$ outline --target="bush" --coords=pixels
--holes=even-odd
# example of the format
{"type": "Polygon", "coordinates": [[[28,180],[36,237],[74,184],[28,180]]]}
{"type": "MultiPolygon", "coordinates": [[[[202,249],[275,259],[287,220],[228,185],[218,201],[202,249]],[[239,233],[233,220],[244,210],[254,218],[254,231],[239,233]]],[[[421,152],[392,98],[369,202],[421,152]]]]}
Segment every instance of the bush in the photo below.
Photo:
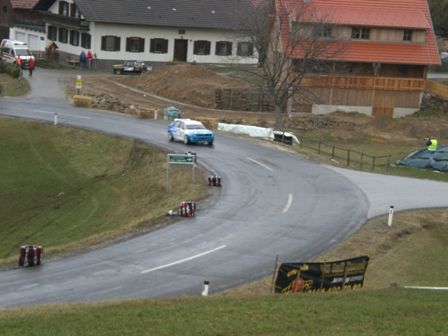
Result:
{"type": "Polygon", "coordinates": [[[18,78],[20,75],[20,70],[15,64],[7,63],[3,61],[1,61],[0,64],[0,73],[6,73],[12,77],[14,78],[18,78]]]}

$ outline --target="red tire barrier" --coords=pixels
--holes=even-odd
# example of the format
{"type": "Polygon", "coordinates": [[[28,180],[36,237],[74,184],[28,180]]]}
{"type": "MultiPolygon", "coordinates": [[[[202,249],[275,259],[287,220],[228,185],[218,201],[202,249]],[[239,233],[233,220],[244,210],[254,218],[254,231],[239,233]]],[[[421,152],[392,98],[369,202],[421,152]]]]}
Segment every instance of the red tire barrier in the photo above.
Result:
{"type": "Polygon", "coordinates": [[[183,201],[180,203],[179,210],[179,215],[185,217],[194,217],[196,213],[196,202],[192,201],[183,201]]]}
{"type": "Polygon", "coordinates": [[[18,265],[21,266],[25,267],[29,267],[42,264],[41,263],[41,258],[43,254],[43,250],[42,246],[38,245],[24,245],[20,247],[19,254],[19,258],[18,265]]]}

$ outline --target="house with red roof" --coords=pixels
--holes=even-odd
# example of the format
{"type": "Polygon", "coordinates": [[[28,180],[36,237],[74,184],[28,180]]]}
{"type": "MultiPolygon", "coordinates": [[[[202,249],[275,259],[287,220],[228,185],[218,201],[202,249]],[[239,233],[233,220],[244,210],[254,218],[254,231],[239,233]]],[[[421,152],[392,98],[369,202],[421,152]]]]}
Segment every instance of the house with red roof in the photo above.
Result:
{"type": "Polygon", "coordinates": [[[0,0],[0,29],[1,39],[6,38],[21,41],[27,43],[30,50],[37,51],[45,51],[45,25],[42,19],[42,15],[32,9],[39,0],[0,0]]]}
{"type": "MultiPolygon", "coordinates": [[[[358,112],[369,115],[399,117],[413,113],[419,109],[429,65],[440,65],[438,49],[427,0],[276,0],[277,15],[283,15],[282,20],[287,20],[289,29],[295,25],[320,25],[325,28],[319,38],[331,40],[332,53],[324,52],[318,56],[329,65],[323,70],[305,78],[301,84],[311,92],[311,98],[306,99],[302,97],[294,99],[291,112],[305,112],[321,114],[337,111],[358,112]]],[[[292,61],[304,57],[302,48],[296,48],[291,55],[292,61]]],[[[282,48],[289,48],[286,37],[282,48]]],[[[285,33],[290,34],[292,30],[285,33]]]]}

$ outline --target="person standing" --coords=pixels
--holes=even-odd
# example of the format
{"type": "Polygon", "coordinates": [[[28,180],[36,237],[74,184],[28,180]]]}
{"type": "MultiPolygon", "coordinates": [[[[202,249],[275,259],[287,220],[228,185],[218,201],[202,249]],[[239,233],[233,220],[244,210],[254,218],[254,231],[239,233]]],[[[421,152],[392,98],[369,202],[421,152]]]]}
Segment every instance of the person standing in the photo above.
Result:
{"type": "Polygon", "coordinates": [[[22,66],[22,62],[19,56],[16,56],[16,66],[18,66],[21,70],[22,66]]]}
{"type": "Polygon", "coordinates": [[[426,139],[427,150],[431,152],[433,152],[437,151],[438,143],[437,139],[431,137],[426,139]]]}
{"type": "Polygon", "coordinates": [[[83,68],[85,67],[86,63],[86,55],[84,51],[85,50],[81,51],[79,61],[80,59],[80,67],[83,68]]]}
{"type": "Polygon", "coordinates": [[[36,63],[34,57],[31,57],[28,62],[28,64],[29,76],[31,77],[33,72],[35,68],[36,63]]]}
{"type": "Polygon", "coordinates": [[[93,55],[91,51],[89,50],[87,53],[87,67],[90,68],[92,67],[92,64],[94,56],[93,55]]]}

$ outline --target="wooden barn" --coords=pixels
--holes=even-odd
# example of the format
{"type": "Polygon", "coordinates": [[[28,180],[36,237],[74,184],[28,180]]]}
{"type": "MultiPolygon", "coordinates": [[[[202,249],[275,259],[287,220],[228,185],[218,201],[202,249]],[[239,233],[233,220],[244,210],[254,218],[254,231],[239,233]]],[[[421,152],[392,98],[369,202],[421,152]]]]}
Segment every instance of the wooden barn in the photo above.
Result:
{"type": "MultiPolygon", "coordinates": [[[[319,114],[331,113],[335,111],[358,112],[374,116],[400,117],[413,113],[419,109],[421,103],[429,65],[441,64],[427,0],[277,0],[276,5],[287,9],[290,30],[297,24],[320,25],[319,33],[317,38],[330,41],[332,50],[337,51],[325,58],[325,64],[303,79],[301,85],[309,94],[294,97],[289,108],[290,112],[301,112],[319,114]],[[298,15],[296,11],[300,8],[313,15],[298,15]]],[[[299,47],[292,57],[292,62],[304,56],[299,47]]]]}

